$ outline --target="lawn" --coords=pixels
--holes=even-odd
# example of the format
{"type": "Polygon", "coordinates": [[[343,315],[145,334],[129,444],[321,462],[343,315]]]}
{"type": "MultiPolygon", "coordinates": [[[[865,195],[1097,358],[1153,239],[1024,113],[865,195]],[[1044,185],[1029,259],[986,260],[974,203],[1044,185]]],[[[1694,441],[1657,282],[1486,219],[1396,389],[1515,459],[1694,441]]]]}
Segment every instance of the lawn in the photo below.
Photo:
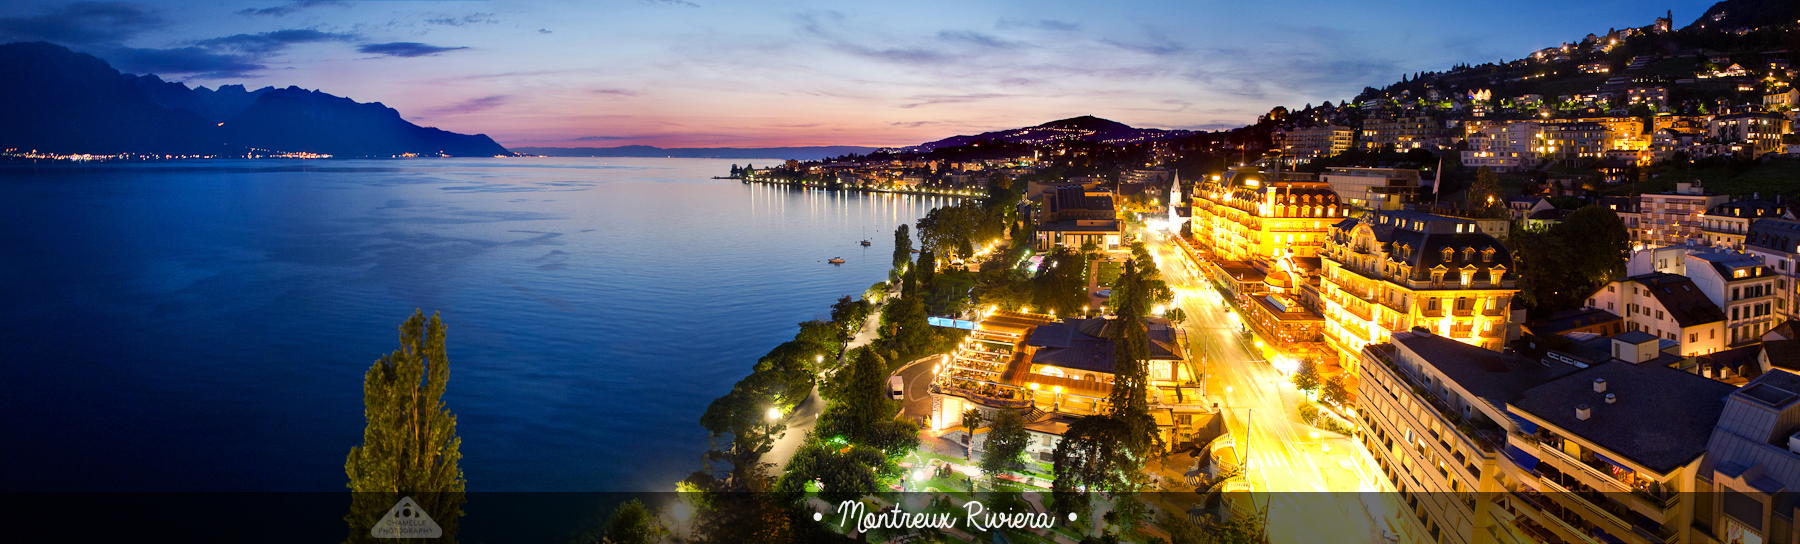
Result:
{"type": "Polygon", "coordinates": [[[1099,264],[1099,272],[1098,285],[1103,286],[1112,286],[1123,273],[1123,264],[1115,261],[1104,261],[1099,264]]]}

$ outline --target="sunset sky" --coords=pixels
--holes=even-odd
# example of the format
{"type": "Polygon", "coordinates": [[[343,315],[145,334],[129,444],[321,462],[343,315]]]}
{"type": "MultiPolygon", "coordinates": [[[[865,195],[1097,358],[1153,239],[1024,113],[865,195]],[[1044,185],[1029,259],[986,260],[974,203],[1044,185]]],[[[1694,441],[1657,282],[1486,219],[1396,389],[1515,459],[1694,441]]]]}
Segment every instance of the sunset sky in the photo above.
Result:
{"type": "Polygon", "coordinates": [[[125,72],[157,74],[193,85],[297,86],[394,106],[413,122],[465,133],[486,133],[506,146],[684,146],[901,145],[1088,114],[1146,127],[1208,129],[1242,126],[1270,107],[1347,99],[1365,86],[1386,84],[1406,73],[1520,57],[1535,49],[1618,27],[1646,25],[1668,8],[1682,27],[1712,3],[1694,0],[1569,2],[1560,0],[1353,2],[1338,1],[1042,2],[751,2],[691,0],[585,2],[381,0],[66,2],[0,0],[0,41],[43,40],[97,55],[125,72]]]}

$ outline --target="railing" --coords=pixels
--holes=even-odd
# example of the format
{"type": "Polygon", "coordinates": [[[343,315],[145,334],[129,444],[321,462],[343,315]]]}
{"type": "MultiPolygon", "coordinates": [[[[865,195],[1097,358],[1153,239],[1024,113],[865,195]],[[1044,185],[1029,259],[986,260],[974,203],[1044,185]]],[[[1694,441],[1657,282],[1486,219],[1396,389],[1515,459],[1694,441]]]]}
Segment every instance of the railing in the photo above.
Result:
{"type": "Polygon", "coordinates": [[[1551,512],[1545,511],[1545,499],[1535,496],[1517,492],[1511,492],[1513,496],[1528,505],[1527,513],[1529,517],[1536,519],[1547,518],[1553,523],[1558,525],[1570,534],[1577,536],[1584,542],[1591,544],[1600,544],[1598,540],[1589,535],[1587,531],[1575,526],[1569,521],[1551,512]]]}
{"type": "MultiPolygon", "coordinates": [[[[1393,375],[1415,392],[1415,396],[1423,398],[1434,410],[1441,427],[1455,429],[1462,442],[1466,442],[1482,452],[1491,453],[1497,452],[1499,445],[1504,444],[1504,433],[1498,428],[1483,428],[1467,422],[1463,416],[1442,399],[1428,391],[1409,374],[1392,361],[1391,355],[1381,350],[1365,350],[1365,353],[1370,353],[1393,375]]],[[[1434,430],[1429,433],[1449,452],[1457,451],[1434,430]]]]}
{"type": "Polygon", "coordinates": [[[1539,450],[1548,452],[1565,463],[1577,466],[1581,470],[1613,487],[1618,491],[1625,492],[1632,491],[1631,487],[1624,483],[1619,481],[1611,475],[1609,470],[1603,472],[1601,467],[1593,466],[1571,455],[1557,447],[1546,444],[1540,444],[1539,450]]]}

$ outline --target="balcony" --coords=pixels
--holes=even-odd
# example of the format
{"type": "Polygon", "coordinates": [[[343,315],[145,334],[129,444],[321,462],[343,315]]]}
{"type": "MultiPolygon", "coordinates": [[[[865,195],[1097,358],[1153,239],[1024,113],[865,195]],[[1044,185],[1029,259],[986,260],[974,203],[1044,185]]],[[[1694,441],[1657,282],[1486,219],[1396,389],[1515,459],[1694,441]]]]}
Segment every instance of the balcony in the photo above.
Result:
{"type": "Polygon", "coordinates": [[[1556,458],[1562,465],[1566,465],[1606,484],[1614,491],[1623,492],[1629,492],[1631,488],[1611,475],[1611,467],[1604,462],[1600,461],[1585,462],[1550,444],[1540,442],[1539,450],[1548,453],[1547,457],[1556,458]]]}
{"type": "MultiPolygon", "coordinates": [[[[1553,466],[1547,468],[1541,465],[1533,473],[1546,487],[1555,492],[1549,495],[1557,502],[1573,504],[1585,519],[1603,522],[1613,528],[1612,533],[1629,532],[1651,542],[1671,542],[1679,531],[1664,526],[1660,520],[1647,516],[1619,500],[1629,494],[1614,492],[1601,492],[1585,485],[1582,481],[1562,473],[1553,466]]],[[[1670,506],[1674,503],[1674,494],[1668,494],[1667,499],[1670,506]]]]}
{"type": "MultiPolygon", "coordinates": [[[[1414,396],[1422,399],[1433,408],[1438,420],[1437,428],[1456,429],[1457,440],[1473,451],[1479,451],[1490,455],[1496,453],[1500,445],[1505,443],[1506,435],[1503,429],[1481,417],[1469,420],[1442,399],[1429,391],[1412,376],[1392,361],[1391,349],[1368,349],[1363,352],[1372,355],[1387,371],[1412,390],[1414,396]]],[[[1435,431],[1428,431],[1428,435],[1432,436],[1444,449],[1446,454],[1458,451],[1445,437],[1435,431]]]]}

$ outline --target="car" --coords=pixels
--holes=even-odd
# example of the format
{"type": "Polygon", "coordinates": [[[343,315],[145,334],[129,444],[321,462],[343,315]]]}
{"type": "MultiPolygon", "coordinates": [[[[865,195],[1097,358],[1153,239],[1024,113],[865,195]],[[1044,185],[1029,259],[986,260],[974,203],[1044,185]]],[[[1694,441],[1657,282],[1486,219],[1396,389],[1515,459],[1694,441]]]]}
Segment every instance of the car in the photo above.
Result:
{"type": "Polygon", "coordinates": [[[888,381],[890,397],[897,400],[903,399],[904,395],[904,380],[898,375],[890,377],[888,381]]]}

